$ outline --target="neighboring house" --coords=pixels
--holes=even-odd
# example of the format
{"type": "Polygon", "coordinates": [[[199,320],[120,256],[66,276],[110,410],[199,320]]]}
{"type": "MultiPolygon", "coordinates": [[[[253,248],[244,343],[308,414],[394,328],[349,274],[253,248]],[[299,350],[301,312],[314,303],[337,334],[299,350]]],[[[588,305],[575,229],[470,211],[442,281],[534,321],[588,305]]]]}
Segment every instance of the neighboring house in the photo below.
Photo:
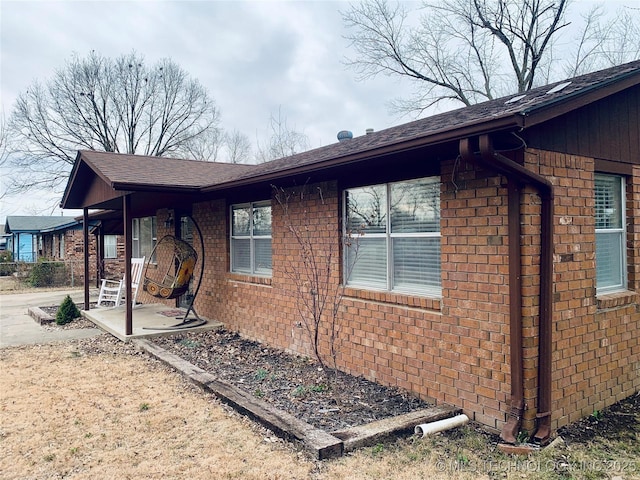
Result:
{"type": "Polygon", "coordinates": [[[8,250],[9,239],[11,235],[5,233],[5,226],[4,224],[0,224],[0,251],[4,251],[8,250]]]}
{"type": "Polygon", "coordinates": [[[15,261],[36,262],[38,258],[53,259],[64,259],[66,255],[65,238],[66,233],[70,231],[82,231],[82,224],[73,217],[57,216],[7,216],[4,227],[6,233],[10,235],[9,244],[15,261]]]}
{"type": "MultiPolygon", "coordinates": [[[[7,237],[7,249],[13,252],[14,261],[35,262],[39,259],[61,261],[65,262],[69,268],[69,272],[74,283],[84,281],[84,243],[82,218],[63,216],[8,216],[4,226],[7,237]]],[[[90,236],[90,266],[89,279],[98,282],[99,278],[121,279],[124,271],[124,237],[116,235],[103,235],[104,246],[101,263],[96,262],[100,257],[97,252],[98,240],[90,236]]]]}
{"type": "MultiPolygon", "coordinates": [[[[63,208],[83,208],[88,223],[90,209],[104,209],[105,233],[123,234],[140,248],[167,234],[179,234],[178,219],[191,214],[203,232],[205,261],[202,286],[195,305],[197,312],[249,337],[287,350],[309,354],[309,345],[300,326],[295,274],[304,268],[294,229],[313,232],[315,249],[334,252],[330,281],[346,286],[339,314],[337,367],[384,384],[400,386],[425,399],[457,405],[478,422],[502,431],[503,439],[513,442],[521,429],[535,432],[536,441],[546,442],[555,430],[640,390],[640,64],[636,62],[434,116],[259,165],[248,166],[79,151],[62,203],[63,208]]],[[[139,294],[138,300],[158,302],[155,298],[139,294]]],[[[129,329],[133,318],[129,308],[126,320],[129,329]]],[[[321,346],[325,353],[330,346],[325,338],[321,346]]]]}

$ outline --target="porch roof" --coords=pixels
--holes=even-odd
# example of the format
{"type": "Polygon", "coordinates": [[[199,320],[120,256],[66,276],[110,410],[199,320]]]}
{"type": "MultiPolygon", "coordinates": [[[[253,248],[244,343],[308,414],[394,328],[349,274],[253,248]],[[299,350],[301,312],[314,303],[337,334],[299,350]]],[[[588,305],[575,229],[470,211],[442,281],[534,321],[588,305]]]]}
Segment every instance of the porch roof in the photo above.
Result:
{"type": "Polygon", "coordinates": [[[79,150],[61,204],[62,208],[82,208],[119,209],[121,204],[121,196],[135,192],[143,195],[139,198],[144,198],[144,193],[152,193],[152,198],[146,199],[151,202],[161,202],[163,197],[158,197],[158,192],[166,197],[190,195],[199,192],[202,187],[218,181],[225,181],[249,170],[251,166],[247,165],[211,162],[182,159],[101,152],[89,150],[79,150]]]}

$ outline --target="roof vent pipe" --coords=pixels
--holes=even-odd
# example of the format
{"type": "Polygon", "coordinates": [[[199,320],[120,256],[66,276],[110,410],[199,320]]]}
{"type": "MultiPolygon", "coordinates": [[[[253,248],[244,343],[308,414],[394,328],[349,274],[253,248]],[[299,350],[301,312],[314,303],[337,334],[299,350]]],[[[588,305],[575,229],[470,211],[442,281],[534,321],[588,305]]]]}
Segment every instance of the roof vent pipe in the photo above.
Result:
{"type": "Polygon", "coordinates": [[[366,135],[369,135],[373,133],[374,131],[374,129],[372,128],[367,128],[366,131],[366,135]]]}
{"type": "Polygon", "coordinates": [[[340,142],[352,139],[354,134],[350,131],[346,130],[343,130],[339,132],[338,131],[337,138],[340,142]]]}

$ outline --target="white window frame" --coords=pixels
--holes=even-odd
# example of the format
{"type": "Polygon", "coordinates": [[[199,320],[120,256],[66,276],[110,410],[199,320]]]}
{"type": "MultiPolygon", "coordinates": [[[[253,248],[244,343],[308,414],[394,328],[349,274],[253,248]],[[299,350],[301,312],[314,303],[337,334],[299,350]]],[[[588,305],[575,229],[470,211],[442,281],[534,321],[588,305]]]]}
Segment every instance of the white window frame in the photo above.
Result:
{"type": "Polygon", "coordinates": [[[64,232],[59,234],[59,242],[58,246],[59,250],[59,258],[64,260],[65,256],[65,234],[64,232]]]}
{"type": "Polygon", "coordinates": [[[132,218],[132,257],[139,258],[143,255],[148,259],[150,263],[155,263],[155,256],[150,256],[157,242],[157,221],[156,216],[149,216],[151,217],[132,218]],[[150,219],[151,225],[151,235],[150,244],[145,245],[146,248],[141,248],[140,227],[140,221],[144,219],[150,219]]]}
{"type": "MultiPolygon", "coordinates": [[[[626,231],[626,201],[625,178],[619,175],[604,174],[596,173],[595,178],[596,183],[598,178],[605,179],[615,178],[620,184],[620,198],[618,200],[620,207],[620,227],[598,228],[598,199],[595,197],[596,219],[596,227],[595,231],[596,239],[596,294],[603,294],[618,291],[626,290],[628,285],[627,272],[626,231]],[[603,285],[598,285],[598,272],[602,272],[605,267],[602,263],[598,264],[598,239],[606,237],[616,237],[620,254],[616,268],[620,271],[617,281],[603,285]]],[[[594,185],[594,198],[596,190],[594,185]]]]}
{"type": "Polygon", "coordinates": [[[117,258],[117,235],[104,235],[104,259],[113,259],[117,258]]]}
{"type": "Polygon", "coordinates": [[[272,277],[272,268],[266,268],[256,264],[256,247],[255,245],[257,240],[272,240],[272,235],[255,235],[253,221],[254,216],[253,213],[254,208],[271,207],[271,200],[252,202],[231,205],[229,218],[230,224],[229,228],[230,240],[230,272],[235,273],[268,277],[272,277]],[[234,234],[234,210],[250,208],[249,221],[249,235],[244,235],[234,234]],[[249,269],[240,267],[234,264],[235,253],[234,249],[236,243],[241,240],[249,242],[249,253],[250,257],[249,262],[249,269]]]}
{"type": "MultiPolygon", "coordinates": [[[[364,281],[354,281],[350,278],[344,279],[346,285],[373,290],[441,298],[442,294],[441,275],[438,287],[425,285],[405,286],[396,286],[394,275],[393,243],[395,239],[424,238],[441,238],[441,232],[438,226],[438,231],[413,233],[393,233],[391,224],[392,198],[391,191],[393,185],[412,183],[427,180],[440,185],[441,180],[439,176],[431,176],[417,179],[358,187],[343,190],[343,236],[347,241],[347,245],[343,250],[343,271],[346,277],[351,277],[351,269],[349,257],[349,246],[365,239],[382,238],[386,240],[386,288],[380,288],[379,284],[368,283],[364,281]],[[348,217],[347,195],[349,191],[363,188],[386,186],[386,226],[385,233],[368,233],[365,228],[362,232],[347,232],[349,222],[348,217]]],[[[440,218],[440,210],[437,217],[440,218]]]]}

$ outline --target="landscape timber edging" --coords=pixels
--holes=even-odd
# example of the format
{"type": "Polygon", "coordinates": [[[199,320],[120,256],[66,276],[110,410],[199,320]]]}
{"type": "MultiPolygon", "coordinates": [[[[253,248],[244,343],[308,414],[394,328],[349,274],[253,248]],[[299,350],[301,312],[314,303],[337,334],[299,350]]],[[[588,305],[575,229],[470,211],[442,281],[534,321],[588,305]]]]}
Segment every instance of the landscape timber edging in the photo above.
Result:
{"type": "Polygon", "coordinates": [[[54,322],[55,318],[44,311],[38,307],[28,307],[28,315],[30,316],[37,322],[41,325],[45,325],[54,322]]]}
{"type": "Polygon", "coordinates": [[[240,412],[256,420],[280,436],[301,442],[307,450],[311,452],[315,458],[320,460],[342,456],[344,449],[343,441],[326,432],[298,419],[292,415],[254,397],[245,391],[218,379],[213,375],[156,345],[147,340],[137,339],[132,341],[137,346],[166,364],[177,370],[201,388],[214,394],[221,400],[240,412]]]}
{"type": "Polygon", "coordinates": [[[347,453],[359,448],[376,445],[385,441],[392,437],[407,434],[413,434],[416,425],[432,422],[452,417],[463,411],[457,407],[446,405],[440,405],[414,411],[401,415],[386,418],[365,424],[356,426],[331,433],[344,441],[344,452],[347,453]]]}
{"type": "Polygon", "coordinates": [[[209,391],[241,413],[254,419],[282,437],[301,442],[314,457],[320,460],[338,457],[355,449],[374,445],[392,437],[413,432],[415,425],[431,422],[454,416],[461,412],[460,408],[447,405],[441,405],[415,411],[330,433],[309,424],[283,411],[239,388],[218,379],[213,375],[155,344],[142,338],[131,341],[145,351],[176,370],[206,391],[209,391]]]}

